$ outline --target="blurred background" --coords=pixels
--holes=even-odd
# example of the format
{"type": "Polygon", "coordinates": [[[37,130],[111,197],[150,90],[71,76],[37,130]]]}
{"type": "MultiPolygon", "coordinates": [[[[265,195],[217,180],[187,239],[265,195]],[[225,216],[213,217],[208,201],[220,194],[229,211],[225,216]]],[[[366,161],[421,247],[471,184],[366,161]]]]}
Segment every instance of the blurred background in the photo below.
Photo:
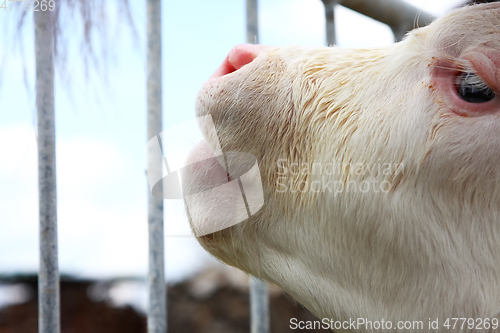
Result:
{"type": "MultiPolygon", "coordinates": [[[[55,109],[56,117],[59,247],[59,266],[61,273],[62,332],[145,332],[147,253],[147,197],[149,189],[145,172],[146,116],[146,1],[124,0],[96,2],[89,12],[83,12],[76,1],[60,1],[60,47],[56,65],[55,109]],[[85,15],[92,17],[93,27],[85,26],[85,15]]],[[[0,8],[0,332],[37,332],[36,277],[38,269],[38,198],[34,55],[34,32],[32,11],[23,15],[16,10],[9,11],[10,2],[6,0],[7,10],[0,8]]],[[[194,118],[195,96],[202,84],[220,64],[232,46],[246,42],[245,2],[230,0],[196,1],[166,1],[162,3],[163,63],[163,112],[165,129],[194,118]]],[[[182,203],[171,201],[165,207],[165,254],[166,280],[169,286],[169,332],[248,332],[248,277],[221,264],[204,251],[190,234],[182,203]]],[[[326,44],[324,4],[319,0],[260,0],[259,5],[260,44],[322,46],[326,44]]],[[[394,43],[394,35],[388,26],[338,5],[335,11],[337,46],[352,48],[384,47],[394,43]]],[[[290,317],[312,318],[310,314],[274,287],[271,291],[272,332],[287,332],[290,317]]],[[[437,17],[470,1],[462,0],[404,0],[419,9],[437,17]]],[[[200,133],[188,132],[183,139],[187,149],[195,144],[200,133]]]]}

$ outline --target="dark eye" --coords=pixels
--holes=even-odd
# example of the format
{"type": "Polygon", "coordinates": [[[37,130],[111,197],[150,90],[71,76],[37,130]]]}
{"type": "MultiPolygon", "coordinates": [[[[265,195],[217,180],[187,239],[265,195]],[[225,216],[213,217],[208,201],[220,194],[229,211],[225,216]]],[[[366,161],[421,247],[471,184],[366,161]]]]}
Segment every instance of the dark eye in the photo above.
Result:
{"type": "Polygon", "coordinates": [[[458,76],[457,79],[456,84],[458,95],[465,101],[472,103],[484,103],[492,100],[495,96],[495,92],[484,82],[474,73],[469,72],[465,72],[458,76]]]}

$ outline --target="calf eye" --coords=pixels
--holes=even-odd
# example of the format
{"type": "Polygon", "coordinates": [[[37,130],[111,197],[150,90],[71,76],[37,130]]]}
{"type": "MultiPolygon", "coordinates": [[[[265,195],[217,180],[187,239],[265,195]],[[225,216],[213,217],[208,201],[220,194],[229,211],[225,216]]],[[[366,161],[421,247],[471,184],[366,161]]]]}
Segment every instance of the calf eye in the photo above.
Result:
{"type": "Polygon", "coordinates": [[[493,90],[475,74],[470,72],[465,72],[458,76],[457,79],[456,84],[458,95],[465,101],[472,103],[484,103],[492,100],[496,96],[493,90]]]}

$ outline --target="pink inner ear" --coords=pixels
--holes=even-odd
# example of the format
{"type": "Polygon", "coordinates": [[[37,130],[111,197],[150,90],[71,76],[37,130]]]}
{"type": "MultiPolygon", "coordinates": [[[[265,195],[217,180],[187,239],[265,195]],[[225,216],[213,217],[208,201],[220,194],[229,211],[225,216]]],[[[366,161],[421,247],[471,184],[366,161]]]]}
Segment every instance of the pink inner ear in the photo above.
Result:
{"type": "Polygon", "coordinates": [[[262,47],[257,45],[247,44],[243,44],[236,46],[230,51],[228,55],[224,60],[222,64],[215,72],[210,78],[217,78],[231,73],[239,69],[245,65],[253,61],[257,56],[262,47]]]}
{"type": "Polygon", "coordinates": [[[453,112],[461,116],[468,117],[472,117],[488,115],[500,112],[500,84],[499,80],[500,58],[500,52],[495,50],[478,48],[463,55],[458,61],[454,61],[447,59],[437,59],[433,65],[431,72],[432,82],[433,87],[437,93],[438,98],[437,103],[447,106],[453,112]],[[496,93],[496,97],[491,101],[483,103],[471,103],[463,100],[459,95],[455,84],[457,78],[464,70],[463,65],[460,65],[460,60],[465,60],[472,65],[472,70],[496,93]]]}

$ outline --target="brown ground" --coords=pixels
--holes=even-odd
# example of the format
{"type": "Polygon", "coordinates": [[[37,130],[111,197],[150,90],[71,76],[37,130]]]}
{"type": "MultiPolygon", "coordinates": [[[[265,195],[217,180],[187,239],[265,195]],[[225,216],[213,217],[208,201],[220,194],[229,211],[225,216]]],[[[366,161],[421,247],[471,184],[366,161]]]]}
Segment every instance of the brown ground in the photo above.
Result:
{"type": "MultiPolygon", "coordinates": [[[[248,290],[244,287],[248,281],[240,277],[235,281],[227,278],[227,273],[219,270],[211,270],[185,282],[168,287],[168,333],[249,333],[249,303],[248,290]]],[[[73,279],[64,276],[61,280],[61,333],[147,333],[146,320],[143,314],[129,306],[118,308],[111,305],[109,301],[96,301],[89,298],[88,289],[99,281],[73,279]]],[[[36,276],[25,276],[13,277],[3,277],[3,282],[14,283],[23,283],[31,288],[33,296],[28,302],[0,309],[0,333],[37,333],[37,315],[36,276]]],[[[312,314],[294,301],[290,296],[274,288],[271,292],[270,306],[271,310],[271,333],[300,332],[289,328],[290,318],[294,317],[300,320],[316,320],[312,314]]],[[[325,330],[302,330],[302,332],[330,332],[325,330]]]]}

